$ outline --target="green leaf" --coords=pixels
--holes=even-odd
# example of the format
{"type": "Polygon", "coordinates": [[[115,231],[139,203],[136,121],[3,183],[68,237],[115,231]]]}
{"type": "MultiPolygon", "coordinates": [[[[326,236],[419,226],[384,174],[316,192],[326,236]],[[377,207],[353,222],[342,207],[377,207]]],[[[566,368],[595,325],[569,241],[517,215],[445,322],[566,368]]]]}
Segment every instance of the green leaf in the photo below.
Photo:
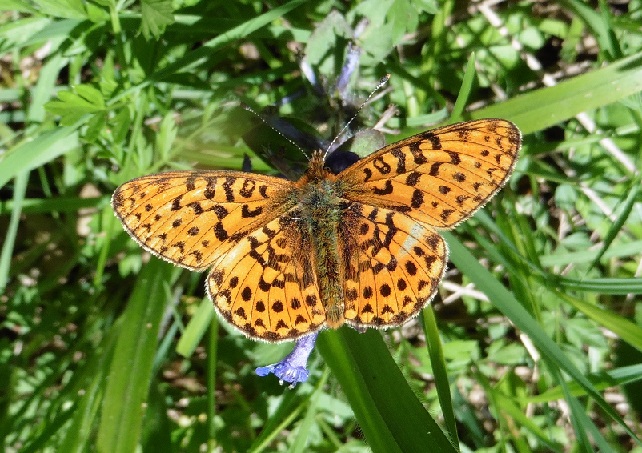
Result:
{"type": "Polygon", "coordinates": [[[641,180],[639,174],[631,183],[629,192],[623,204],[623,208],[614,222],[609,219],[608,222],[610,225],[608,232],[604,240],[604,243],[595,259],[591,264],[591,268],[595,267],[613,243],[632,213],[635,205],[639,200],[638,196],[641,188],[640,184],[641,180]]]}
{"type": "Polygon", "coordinates": [[[255,31],[267,25],[271,22],[287,13],[293,9],[306,3],[306,0],[294,0],[270,10],[263,14],[242,23],[217,36],[204,44],[199,48],[193,51],[186,53],[185,56],[170,64],[161,69],[151,76],[150,82],[154,80],[162,80],[166,77],[177,72],[182,72],[189,71],[208,60],[216,49],[218,49],[227,44],[246,37],[255,31]]]}
{"type": "Polygon", "coordinates": [[[73,19],[86,19],[87,17],[85,9],[81,0],[67,0],[63,1],[57,0],[38,0],[37,3],[40,14],[53,16],[53,17],[73,19]]]}
{"type": "Polygon", "coordinates": [[[117,453],[135,451],[140,441],[145,402],[148,396],[150,383],[153,378],[152,372],[162,318],[170,299],[168,287],[178,274],[177,269],[157,259],[153,259],[140,271],[135,288],[120,319],[120,334],[116,343],[104,394],[100,426],[98,431],[97,450],[117,453]]]}
{"type": "Polygon", "coordinates": [[[78,140],[75,126],[69,126],[47,131],[35,137],[33,140],[22,143],[9,150],[0,161],[0,188],[4,186],[11,178],[22,172],[36,168],[66,153],[78,145],[78,140]]]}
{"type": "Polygon", "coordinates": [[[345,327],[337,331],[324,331],[318,337],[317,346],[335,376],[339,381],[372,450],[384,452],[402,452],[417,451],[418,446],[430,445],[433,451],[450,452],[457,452],[439,426],[422,405],[392,358],[379,332],[371,329],[361,334],[350,328],[345,327]]]}
{"type": "Polygon", "coordinates": [[[588,393],[609,416],[618,421],[631,436],[635,437],[632,431],[624,425],[621,419],[614,410],[603,398],[584,375],[565,355],[558,345],[552,341],[536,321],[522,306],[510,292],[488,271],[476,259],[451,233],[442,232],[449,245],[452,261],[461,269],[466,269],[466,276],[474,282],[477,288],[484,292],[492,303],[520,329],[526,333],[545,358],[558,368],[564,371],[588,393]]]}
{"type": "Polygon", "coordinates": [[[563,298],[571,305],[582,312],[588,317],[592,319],[599,325],[604,327],[635,348],[642,352],[642,328],[629,320],[619,315],[608,310],[605,310],[593,304],[587,303],[578,298],[575,298],[563,293],[559,293],[559,296],[563,298]]]}
{"type": "Polygon", "coordinates": [[[199,305],[199,307],[191,318],[180,339],[176,348],[178,353],[185,357],[190,357],[202,339],[208,327],[210,327],[212,318],[215,316],[213,303],[208,298],[204,298],[199,305]]]}
{"type": "Polygon", "coordinates": [[[0,253],[0,293],[4,293],[9,278],[10,266],[12,257],[21,214],[27,186],[28,176],[28,172],[23,173],[17,173],[16,178],[15,185],[13,189],[13,203],[11,215],[9,223],[0,253]]]}
{"type": "Polygon", "coordinates": [[[516,123],[524,134],[544,129],[569,119],[580,113],[611,104],[642,91],[642,51],[600,69],[564,81],[554,86],[541,89],[517,96],[505,102],[487,107],[476,111],[471,114],[472,119],[496,117],[507,118],[516,123]]]}
{"type": "Polygon", "coordinates": [[[45,107],[50,113],[61,116],[61,124],[67,126],[79,121],[85,114],[93,114],[106,111],[105,102],[101,92],[97,89],[89,85],[80,85],[75,87],[73,91],[60,91],[58,94],[58,100],[48,102],[45,107]]]}
{"type": "Polygon", "coordinates": [[[439,332],[433,307],[429,305],[422,310],[421,317],[423,321],[426,338],[427,348],[429,353],[433,373],[435,377],[435,383],[440,405],[444,416],[444,420],[450,440],[455,445],[459,445],[456,421],[450,389],[450,382],[448,378],[447,369],[441,338],[439,332]]]}
{"type": "Polygon", "coordinates": [[[337,11],[331,11],[326,18],[316,25],[306,44],[305,52],[308,62],[312,65],[319,65],[331,50],[335,48],[338,37],[344,37],[347,41],[352,35],[352,31],[344,16],[337,11]]]}
{"type": "Polygon", "coordinates": [[[174,22],[173,7],[171,0],[142,0],[141,8],[142,12],[142,30],[144,37],[148,40],[153,37],[157,39],[162,35],[166,27],[174,22]]]}

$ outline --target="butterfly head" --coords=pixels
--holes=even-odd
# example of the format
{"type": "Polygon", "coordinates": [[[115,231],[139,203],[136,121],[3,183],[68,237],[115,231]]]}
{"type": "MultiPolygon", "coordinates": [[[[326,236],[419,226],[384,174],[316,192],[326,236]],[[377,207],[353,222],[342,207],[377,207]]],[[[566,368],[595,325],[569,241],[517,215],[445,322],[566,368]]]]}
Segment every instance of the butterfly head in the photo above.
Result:
{"type": "Polygon", "coordinates": [[[303,178],[301,179],[305,179],[306,183],[312,183],[327,179],[332,174],[326,166],[323,151],[317,150],[313,154],[309,161],[307,169],[303,178]]]}

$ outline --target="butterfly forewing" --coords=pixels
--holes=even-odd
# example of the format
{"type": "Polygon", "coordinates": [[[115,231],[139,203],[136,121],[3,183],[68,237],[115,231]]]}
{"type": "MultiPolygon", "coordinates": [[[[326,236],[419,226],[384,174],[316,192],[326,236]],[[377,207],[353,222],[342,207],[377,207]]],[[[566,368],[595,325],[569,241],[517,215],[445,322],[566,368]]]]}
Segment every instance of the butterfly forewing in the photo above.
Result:
{"type": "Polygon", "coordinates": [[[459,123],[422,133],[385,147],[350,167],[338,176],[349,182],[351,189],[346,196],[355,201],[399,211],[420,222],[439,228],[449,228],[468,218],[488,201],[505,183],[513,169],[521,143],[521,134],[514,124],[504,120],[494,119],[486,119],[463,123],[459,123]]]}
{"type": "Polygon", "coordinates": [[[204,270],[210,267],[213,261],[248,233],[257,229],[287,209],[283,198],[288,192],[292,184],[286,180],[266,176],[235,172],[204,171],[200,172],[169,172],[138,178],[121,185],[115,192],[112,198],[113,207],[128,233],[146,249],[158,256],[175,264],[194,270],[204,270]]]}

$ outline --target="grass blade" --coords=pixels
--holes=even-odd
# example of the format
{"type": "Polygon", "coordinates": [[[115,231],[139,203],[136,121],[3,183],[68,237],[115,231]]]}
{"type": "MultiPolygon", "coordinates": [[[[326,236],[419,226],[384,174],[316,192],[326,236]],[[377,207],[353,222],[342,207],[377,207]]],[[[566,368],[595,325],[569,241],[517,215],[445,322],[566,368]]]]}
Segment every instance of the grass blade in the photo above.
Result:
{"type": "Polygon", "coordinates": [[[104,395],[100,427],[98,433],[98,450],[117,453],[135,451],[140,439],[144,409],[144,404],[147,399],[159,333],[160,323],[169,299],[166,289],[169,282],[173,281],[172,274],[176,275],[176,268],[153,258],[140,272],[135,289],[130,298],[121,319],[120,334],[116,344],[104,395]]]}
{"type": "Polygon", "coordinates": [[[317,345],[321,353],[341,385],[372,450],[376,452],[402,452],[424,451],[425,446],[430,445],[435,451],[446,452],[453,452],[457,451],[418,399],[392,358],[379,332],[371,329],[361,334],[350,328],[345,327],[337,331],[325,331],[318,338],[317,345]]]}

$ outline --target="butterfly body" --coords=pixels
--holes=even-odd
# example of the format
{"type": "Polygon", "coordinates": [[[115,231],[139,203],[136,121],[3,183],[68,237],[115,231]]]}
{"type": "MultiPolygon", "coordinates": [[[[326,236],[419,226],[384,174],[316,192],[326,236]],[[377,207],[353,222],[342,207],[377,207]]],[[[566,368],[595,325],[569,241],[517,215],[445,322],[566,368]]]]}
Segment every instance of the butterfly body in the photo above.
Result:
{"type": "Polygon", "coordinates": [[[421,310],[432,299],[445,270],[449,250],[435,228],[450,228],[473,214],[501,188],[512,171],[521,142],[520,130],[505,120],[492,119],[460,123],[419,134],[385,147],[335,175],[325,168],[322,153],[314,153],[306,173],[296,182],[263,175],[224,171],[170,172],[138,178],[118,187],[111,202],[126,231],[143,247],[163,259],[193,270],[211,269],[206,282],[207,292],[221,316],[251,338],[269,341],[293,340],[326,327],[336,328],[345,323],[357,327],[388,327],[402,324],[421,310]]]}
{"type": "Polygon", "coordinates": [[[324,167],[324,161],[320,151],[314,154],[305,175],[295,185],[299,200],[297,208],[300,212],[301,226],[307,236],[311,245],[312,255],[303,259],[311,259],[314,272],[317,276],[320,298],[325,311],[327,326],[334,328],[341,326],[344,322],[344,267],[341,262],[339,225],[344,219],[344,212],[348,207],[350,203],[344,196],[344,183],[324,167]]]}

